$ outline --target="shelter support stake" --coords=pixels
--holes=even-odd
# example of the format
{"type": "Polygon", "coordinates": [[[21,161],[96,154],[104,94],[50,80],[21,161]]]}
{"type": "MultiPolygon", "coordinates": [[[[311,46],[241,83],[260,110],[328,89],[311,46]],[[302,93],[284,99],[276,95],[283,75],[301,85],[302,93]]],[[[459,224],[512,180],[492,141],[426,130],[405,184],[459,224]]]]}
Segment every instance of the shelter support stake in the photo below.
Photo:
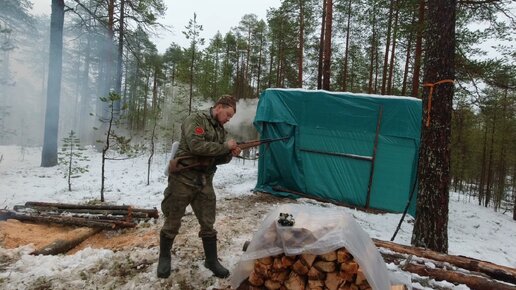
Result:
{"type": "Polygon", "coordinates": [[[374,173],[375,162],[377,149],[379,136],[381,125],[383,110],[383,104],[379,109],[378,116],[376,130],[372,156],[371,163],[371,167],[368,186],[366,198],[366,201],[365,208],[368,209],[370,205],[370,197],[374,173]]]}

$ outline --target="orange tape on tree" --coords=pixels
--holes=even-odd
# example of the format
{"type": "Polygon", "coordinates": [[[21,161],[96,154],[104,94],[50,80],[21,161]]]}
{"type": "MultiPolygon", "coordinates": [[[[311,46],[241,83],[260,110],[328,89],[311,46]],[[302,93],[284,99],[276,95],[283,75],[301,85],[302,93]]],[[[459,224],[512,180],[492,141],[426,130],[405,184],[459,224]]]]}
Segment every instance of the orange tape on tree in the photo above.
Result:
{"type": "Polygon", "coordinates": [[[426,127],[429,127],[430,123],[430,113],[432,105],[432,97],[435,84],[436,85],[438,85],[444,83],[454,83],[454,80],[450,79],[446,79],[433,83],[425,83],[424,82],[423,87],[430,87],[429,95],[428,99],[427,110],[427,114],[426,127]]]}

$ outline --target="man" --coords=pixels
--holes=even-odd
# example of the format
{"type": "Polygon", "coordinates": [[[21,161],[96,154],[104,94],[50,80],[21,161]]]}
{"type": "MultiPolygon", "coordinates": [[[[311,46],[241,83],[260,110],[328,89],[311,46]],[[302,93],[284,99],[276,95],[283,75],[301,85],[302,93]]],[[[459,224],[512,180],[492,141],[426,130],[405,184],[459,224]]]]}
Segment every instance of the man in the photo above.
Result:
{"type": "MultiPolygon", "coordinates": [[[[226,95],[220,98],[209,110],[190,115],[183,121],[181,129],[181,139],[175,157],[179,162],[175,164],[176,168],[185,168],[176,172],[169,171],[168,186],[164,192],[164,198],[161,204],[161,208],[165,218],[165,222],[160,232],[160,250],[157,274],[158,278],[166,278],[170,276],[171,266],[171,250],[174,238],[178,233],[186,207],[190,204],[200,225],[199,235],[202,239],[205,256],[205,266],[213,272],[215,276],[222,278],[229,277],[229,271],[219,263],[217,253],[217,232],[214,228],[216,209],[216,198],[212,183],[213,176],[217,165],[227,163],[235,156],[240,155],[240,149],[234,139],[226,141],[227,133],[223,127],[233,116],[236,112],[236,100],[231,96],[226,95]]],[[[171,161],[170,165],[171,171],[173,166],[171,161]]]]}

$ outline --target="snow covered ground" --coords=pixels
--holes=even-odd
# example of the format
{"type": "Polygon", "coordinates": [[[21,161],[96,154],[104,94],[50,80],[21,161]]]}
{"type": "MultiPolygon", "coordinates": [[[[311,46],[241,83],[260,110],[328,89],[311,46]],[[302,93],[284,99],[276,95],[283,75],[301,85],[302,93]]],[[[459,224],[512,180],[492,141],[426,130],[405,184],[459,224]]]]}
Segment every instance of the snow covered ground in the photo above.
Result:
{"type": "MultiPolygon", "coordinates": [[[[229,279],[216,279],[203,265],[202,243],[197,235],[199,229],[194,216],[189,212],[183,220],[183,225],[174,245],[172,266],[173,272],[169,279],[157,279],[155,274],[158,252],[158,247],[141,248],[119,251],[87,248],[72,255],[46,256],[31,256],[32,245],[11,249],[0,248],[0,288],[5,289],[216,289],[228,289],[229,279]]],[[[100,198],[100,175],[101,155],[90,148],[87,152],[90,172],[72,180],[72,192],[68,191],[68,185],[59,168],[40,168],[41,148],[24,148],[16,146],[0,146],[0,198],[0,208],[11,209],[28,201],[83,203],[100,198]]],[[[293,200],[275,198],[269,195],[252,193],[257,178],[257,162],[234,160],[229,164],[220,166],[214,181],[218,204],[216,228],[219,232],[219,257],[230,270],[238,264],[244,242],[251,239],[260,222],[273,207],[285,203],[301,203],[330,207],[336,206],[307,199],[293,200]]],[[[516,268],[516,224],[509,213],[504,214],[468,201],[462,196],[453,193],[450,198],[449,235],[449,254],[467,256],[511,267],[516,268]]],[[[132,205],[141,208],[159,208],[166,182],[163,172],[167,159],[166,154],[155,156],[151,168],[150,185],[147,185],[147,156],[121,161],[109,161],[106,166],[106,187],[105,197],[107,203],[132,205]]],[[[341,209],[352,215],[363,229],[373,238],[389,240],[395,230],[401,214],[370,214],[346,208],[341,209]]],[[[394,242],[409,245],[411,238],[413,219],[408,216],[394,242]]],[[[418,282],[412,285],[419,289],[443,288],[448,289],[468,289],[465,285],[455,286],[449,283],[429,280],[424,287],[418,282]]],[[[158,233],[163,221],[160,217],[157,222],[147,225],[158,233]]],[[[396,266],[388,265],[392,271],[396,271],[396,266]]]]}

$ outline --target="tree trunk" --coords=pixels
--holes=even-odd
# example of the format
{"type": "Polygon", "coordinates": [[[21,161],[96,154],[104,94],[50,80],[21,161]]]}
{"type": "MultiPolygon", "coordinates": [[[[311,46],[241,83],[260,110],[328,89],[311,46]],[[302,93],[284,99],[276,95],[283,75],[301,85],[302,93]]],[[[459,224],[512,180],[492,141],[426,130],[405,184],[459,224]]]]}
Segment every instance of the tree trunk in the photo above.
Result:
{"type": "Polygon", "coordinates": [[[325,40],[324,42],[325,32],[326,10],[327,2],[328,0],[323,0],[322,13],[321,25],[321,29],[319,45],[318,69],[317,72],[317,89],[321,89],[322,87],[323,72],[324,50],[325,40]]]}
{"type": "MultiPolygon", "coordinates": [[[[412,88],[411,97],[419,97],[419,82],[421,65],[422,51],[422,45],[423,31],[425,27],[425,0],[420,0],[419,5],[419,17],[417,26],[416,41],[415,53],[414,58],[414,66],[412,82],[412,88]]],[[[434,37],[430,36],[432,42],[434,37]]]]}
{"type": "Polygon", "coordinates": [[[376,10],[374,5],[372,9],[371,8],[372,14],[372,28],[371,45],[370,56],[369,77],[368,94],[372,94],[373,92],[373,75],[375,63],[376,53],[375,55],[376,47],[376,25],[375,27],[376,21],[376,10]]]}
{"type": "Polygon", "coordinates": [[[262,63],[264,44],[264,37],[263,30],[260,35],[260,43],[259,54],[257,70],[257,80],[256,93],[256,97],[257,99],[260,95],[261,87],[262,67],[262,63]]]}
{"type": "Polygon", "coordinates": [[[325,29],[324,46],[323,69],[323,78],[322,89],[326,90],[330,90],[331,63],[331,59],[332,49],[331,45],[332,41],[332,33],[333,11],[333,0],[326,0],[326,12],[325,29]]]}
{"type": "MultiPolygon", "coordinates": [[[[117,59],[117,66],[115,88],[114,87],[115,92],[123,97],[121,87],[122,89],[122,84],[123,48],[124,43],[123,38],[124,40],[125,13],[124,9],[126,0],[120,0],[120,5],[119,28],[118,48],[117,59]]],[[[119,115],[121,107],[121,103],[124,98],[115,102],[115,114],[119,115]]]]}
{"type": "MultiPolygon", "coordinates": [[[[412,43],[414,34],[411,30],[407,38],[406,58],[405,63],[402,86],[401,95],[404,96],[406,95],[408,74],[410,61],[410,54],[412,47],[412,43]]],[[[415,21],[416,13],[414,10],[413,17],[411,22],[411,26],[414,27],[415,25],[415,21]]]]}
{"type": "Polygon", "coordinates": [[[386,44],[384,56],[383,70],[382,74],[382,78],[381,95],[385,95],[386,91],[387,80],[388,64],[389,57],[390,43],[391,36],[392,22],[394,6],[394,0],[390,0],[389,10],[389,14],[387,26],[386,44]]]}
{"type": "Polygon", "coordinates": [[[91,129],[90,115],[91,109],[90,103],[91,99],[89,84],[89,80],[91,59],[91,37],[89,32],[87,36],[87,41],[85,49],[85,53],[84,68],[82,72],[82,77],[80,94],[81,98],[81,109],[79,123],[79,134],[80,139],[84,142],[88,139],[91,129]]]}
{"type": "Polygon", "coordinates": [[[485,194],[484,205],[486,207],[488,207],[490,202],[491,202],[492,195],[493,189],[492,191],[493,186],[492,181],[493,183],[493,177],[494,173],[493,170],[494,164],[493,166],[494,160],[493,154],[494,150],[494,139],[496,123],[496,114],[493,114],[493,123],[491,133],[491,140],[489,150],[488,164],[487,171],[487,177],[485,194]]]}
{"type": "Polygon", "coordinates": [[[419,157],[419,195],[416,212],[417,212],[412,238],[413,245],[427,248],[444,253],[448,252],[448,213],[450,174],[450,149],[452,102],[454,92],[453,83],[455,76],[455,66],[454,62],[455,50],[455,34],[456,0],[436,0],[429,2],[429,10],[428,25],[425,31],[427,38],[433,41],[426,41],[424,84],[431,84],[430,89],[425,90],[423,101],[422,136],[419,157]],[[433,88],[433,96],[429,95],[433,88]],[[432,96],[433,102],[429,103],[432,96]],[[427,106],[432,103],[432,107],[427,106]]]}
{"type": "Polygon", "coordinates": [[[482,205],[483,202],[485,197],[485,187],[486,173],[487,151],[487,138],[488,126],[487,117],[484,123],[484,130],[483,145],[482,154],[481,167],[479,185],[478,205],[482,205]]]}
{"type": "Polygon", "coordinates": [[[49,73],[47,87],[47,97],[45,119],[45,124],[44,141],[42,150],[41,167],[51,167],[57,165],[58,137],[59,114],[61,86],[62,68],[63,31],[64,15],[64,0],[52,0],[51,26],[50,35],[49,64],[49,73]]]}
{"type": "Polygon", "coordinates": [[[347,21],[346,40],[344,57],[343,74],[343,80],[342,91],[347,91],[347,77],[348,73],[349,45],[350,32],[351,24],[351,8],[352,0],[348,0],[347,21]]]}
{"type": "Polygon", "coordinates": [[[394,77],[395,56],[396,52],[397,36],[398,27],[399,11],[398,1],[396,0],[395,0],[395,4],[394,6],[395,12],[393,28],[392,47],[390,59],[389,70],[387,81],[387,85],[386,92],[388,95],[392,94],[392,89],[394,77]]]}
{"type": "Polygon", "coordinates": [[[299,23],[300,27],[299,36],[298,57],[298,78],[297,76],[298,87],[301,88],[303,87],[303,70],[304,48],[304,29],[305,31],[304,15],[305,11],[304,10],[304,1],[306,0],[299,0],[299,23]]]}

